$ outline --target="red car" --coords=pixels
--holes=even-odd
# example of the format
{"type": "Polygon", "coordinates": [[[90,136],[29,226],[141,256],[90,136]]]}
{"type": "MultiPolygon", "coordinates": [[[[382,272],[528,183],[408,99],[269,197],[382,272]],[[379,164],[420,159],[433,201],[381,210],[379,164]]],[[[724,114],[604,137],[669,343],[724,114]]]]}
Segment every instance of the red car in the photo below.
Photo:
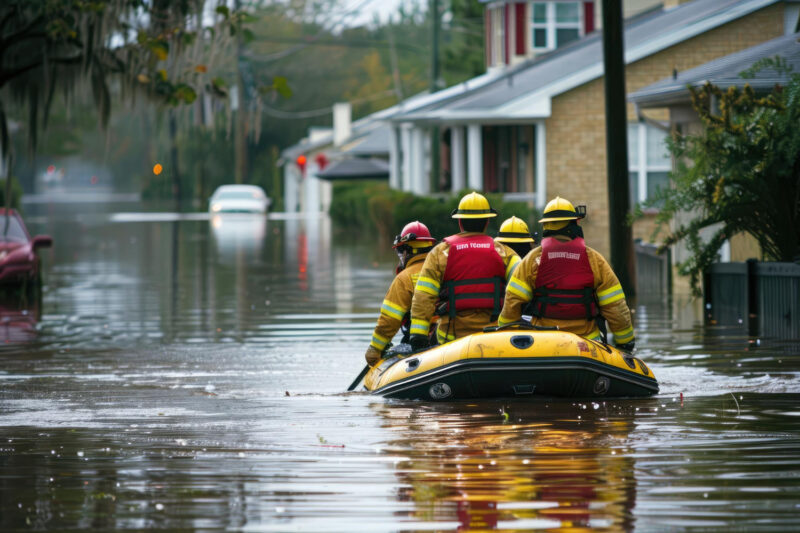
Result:
{"type": "Polygon", "coordinates": [[[22,219],[16,211],[11,209],[6,217],[6,208],[0,208],[0,284],[5,286],[20,285],[27,281],[37,281],[39,277],[40,260],[35,251],[41,247],[48,247],[52,245],[52,237],[45,235],[39,235],[31,239],[22,219]]]}

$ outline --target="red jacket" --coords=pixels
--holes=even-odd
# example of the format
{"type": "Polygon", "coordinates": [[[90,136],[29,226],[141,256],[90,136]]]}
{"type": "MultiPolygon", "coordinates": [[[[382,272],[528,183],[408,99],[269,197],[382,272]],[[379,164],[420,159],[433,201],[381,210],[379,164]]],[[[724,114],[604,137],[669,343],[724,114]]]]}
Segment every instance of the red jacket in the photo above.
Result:
{"type": "Polygon", "coordinates": [[[494,241],[489,235],[476,235],[466,236],[454,235],[444,239],[450,245],[442,286],[442,296],[447,302],[447,309],[452,317],[457,311],[471,309],[492,309],[497,315],[502,308],[505,289],[505,265],[503,259],[495,249],[494,241]]]}
{"type": "Polygon", "coordinates": [[[532,298],[529,309],[533,316],[561,319],[585,318],[591,320],[599,314],[594,292],[594,276],[587,255],[584,238],[576,238],[564,243],[549,236],[541,241],[542,251],[532,298]]]}

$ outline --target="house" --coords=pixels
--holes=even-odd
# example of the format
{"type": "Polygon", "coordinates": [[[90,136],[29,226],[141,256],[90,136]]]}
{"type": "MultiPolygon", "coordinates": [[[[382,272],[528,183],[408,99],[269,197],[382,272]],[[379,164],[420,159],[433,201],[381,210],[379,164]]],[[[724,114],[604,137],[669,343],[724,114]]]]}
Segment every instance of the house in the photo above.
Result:
{"type": "MultiPolygon", "coordinates": [[[[328,169],[328,164],[346,160],[368,158],[374,160],[375,166],[382,166],[379,160],[397,159],[399,146],[393,130],[388,123],[391,117],[399,113],[411,111],[477,88],[499,77],[500,72],[488,72],[483,75],[457,85],[432,94],[424,92],[406,99],[396,105],[351,122],[351,107],[349,103],[333,104],[333,128],[310,128],[308,136],[296,144],[284,149],[281,155],[283,170],[284,209],[288,212],[303,212],[313,215],[328,211],[331,200],[331,179],[346,179],[343,174],[319,176],[328,169]]],[[[359,172],[365,169],[362,161],[345,166],[359,171],[351,177],[355,179],[364,178],[359,172]]],[[[388,173],[391,180],[397,178],[388,173]]]]}
{"type": "MultiPolygon", "coordinates": [[[[746,83],[757,93],[770,93],[777,84],[785,84],[791,74],[766,66],[745,79],[741,74],[759,61],[780,57],[792,73],[800,73],[800,33],[791,33],[744,50],[716,59],[692,69],[676,72],[671,76],[629,94],[628,99],[634,106],[636,115],[647,122],[649,116],[656,114],[666,118],[668,130],[684,133],[698,132],[702,126],[699,118],[692,106],[689,87],[701,87],[708,82],[724,90],[732,86],[743,87],[746,83]]],[[[751,236],[735,235],[727,242],[722,251],[722,262],[741,261],[760,256],[760,247],[751,236]]],[[[685,261],[687,252],[681,245],[674,249],[674,260],[685,261]]],[[[796,25],[794,31],[800,30],[796,25]]]]}
{"type": "MultiPolygon", "coordinates": [[[[333,111],[333,128],[311,128],[308,137],[282,151],[281,161],[284,171],[284,202],[286,211],[314,214],[327,211],[331,200],[331,187],[328,180],[378,176],[373,173],[379,167],[382,177],[386,170],[379,161],[388,158],[393,162],[388,169],[390,182],[394,188],[401,188],[400,173],[413,174],[420,182],[415,186],[407,179],[403,188],[407,190],[424,190],[430,174],[430,160],[426,151],[430,141],[422,130],[411,128],[390,128],[390,120],[396,115],[415,111],[478,89],[501,77],[506,68],[555,49],[594,31],[600,26],[600,0],[585,0],[580,2],[488,2],[485,14],[487,70],[485,74],[432,94],[424,92],[351,123],[349,103],[335,104],[333,111]],[[328,163],[352,161],[334,169],[327,168],[328,163]],[[528,19],[533,33],[526,37],[528,19]],[[375,164],[366,164],[362,158],[371,158],[375,164]],[[413,144],[415,150],[403,150],[413,144]],[[405,152],[407,156],[401,164],[405,152]]],[[[624,0],[623,8],[625,16],[661,5],[661,0],[624,0]]]]}
{"type": "MultiPolygon", "coordinates": [[[[487,3],[487,65],[495,77],[473,88],[389,115],[397,150],[390,153],[390,183],[396,188],[422,194],[459,191],[465,188],[502,193],[542,208],[550,197],[559,195],[590,208],[583,224],[587,240],[602,253],[609,254],[609,212],[605,153],[606,147],[602,36],[586,23],[591,14],[585,2],[546,1],[518,2],[499,0],[487,3]],[[559,14],[578,12],[577,40],[574,33],[561,33],[569,43],[539,54],[538,44],[559,44],[559,14]],[[441,175],[428,179],[430,134],[440,131],[441,175]],[[545,38],[541,37],[540,21],[545,19],[545,38]]],[[[627,93],[632,93],[669,76],[795,31],[800,5],[792,0],[696,0],[689,2],[665,2],[665,6],[636,15],[626,22],[624,32],[627,93]]],[[[628,138],[632,201],[644,201],[666,180],[671,164],[664,142],[667,135],[668,112],[662,110],[641,121],[632,103],[628,110],[628,138]]],[[[650,214],[634,225],[634,237],[647,238],[652,233],[654,214],[650,214]]]]}

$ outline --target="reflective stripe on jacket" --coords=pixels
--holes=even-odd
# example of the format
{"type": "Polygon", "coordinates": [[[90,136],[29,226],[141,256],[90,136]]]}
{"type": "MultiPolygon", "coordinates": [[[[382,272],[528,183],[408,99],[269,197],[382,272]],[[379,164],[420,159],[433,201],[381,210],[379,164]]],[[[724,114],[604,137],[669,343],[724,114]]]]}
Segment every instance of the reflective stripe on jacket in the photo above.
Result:
{"type": "MultiPolygon", "coordinates": [[[[409,259],[404,269],[396,275],[386,294],[380,309],[380,315],[373,333],[370,345],[381,352],[395,335],[401,326],[410,309],[414,288],[424,261],[427,254],[420,254],[409,259]]],[[[428,334],[426,329],[424,334],[428,334]]]]}

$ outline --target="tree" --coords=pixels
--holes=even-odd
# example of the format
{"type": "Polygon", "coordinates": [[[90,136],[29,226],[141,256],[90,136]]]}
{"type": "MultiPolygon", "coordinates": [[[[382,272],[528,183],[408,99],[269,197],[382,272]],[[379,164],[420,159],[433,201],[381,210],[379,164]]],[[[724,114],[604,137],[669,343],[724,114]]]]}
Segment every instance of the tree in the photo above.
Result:
{"type": "MultiPolygon", "coordinates": [[[[670,142],[670,149],[678,164],[671,177],[673,186],[662,191],[650,205],[659,205],[659,229],[676,219],[689,220],[675,226],[665,241],[663,248],[684,240],[691,254],[690,258],[679,266],[681,274],[690,275],[694,292],[699,294],[699,283],[703,272],[715,261],[725,240],[741,232],[751,234],[760,245],[764,259],[778,261],[800,261],[800,118],[800,75],[790,75],[786,87],[777,85],[769,95],[759,96],[747,83],[743,88],[731,87],[724,91],[710,84],[691,90],[692,102],[703,126],[698,134],[676,135],[670,142]],[[705,228],[711,238],[702,238],[699,232],[705,228]]],[[[765,66],[789,74],[784,61],[770,58],[741,75],[750,76],[765,66]]]]}
{"type": "Polygon", "coordinates": [[[484,18],[485,4],[475,0],[450,0],[450,18],[445,27],[443,49],[443,67],[444,75],[448,85],[458,83],[484,73],[486,69],[485,65],[484,18]]]}
{"type": "Polygon", "coordinates": [[[163,103],[174,105],[195,101],[198,88],[206,84],[220,92],[224,92],[223,83],[218,79],[207,80],[208,65],[200,61],[206,51],[215,50],[227,33],[232,34],[249,18],[244,12],[231,12],[222,2],[216,9],[213,26],[209,27],[203,23],[204,0],[38,0],[4,0],[0,6],[0,133],[3,157],[7,158],[9,153],[7,114],[12,105],[27,108],[28,116],[25,122],[31,149],[35,148],[39,126],[46,125],[54,95],[58,93],[69,95],[88,84],[103,125],[108,121],[112,98],[111,81],[115,80],[123,93],[143,92],[163,103]]]}

